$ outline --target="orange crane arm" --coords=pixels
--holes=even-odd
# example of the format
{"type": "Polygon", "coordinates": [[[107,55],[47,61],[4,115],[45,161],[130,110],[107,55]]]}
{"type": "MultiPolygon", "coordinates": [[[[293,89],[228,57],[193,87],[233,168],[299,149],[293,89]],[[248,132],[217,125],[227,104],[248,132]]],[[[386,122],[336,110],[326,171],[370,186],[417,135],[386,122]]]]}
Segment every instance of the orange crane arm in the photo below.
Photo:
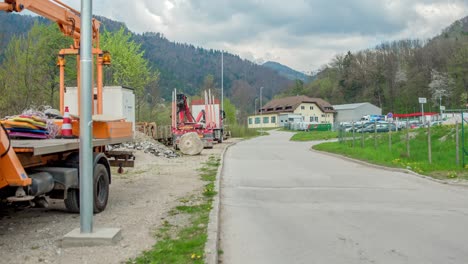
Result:
{"type": "MultiPolygon", "coordinates": [[[[4,2],[0,2],[0,10],[11,12],[21,12],[26,9],[57,23],[63,34],[72,37],[74,40],[74,48],[79,48],[81,28],[81,22],[80,13],[76,10],[58,0],[4,0],[4,2]]],[[[100,22],[93,18],[93,41],[98,45],[99,32],[100,22]]]]}

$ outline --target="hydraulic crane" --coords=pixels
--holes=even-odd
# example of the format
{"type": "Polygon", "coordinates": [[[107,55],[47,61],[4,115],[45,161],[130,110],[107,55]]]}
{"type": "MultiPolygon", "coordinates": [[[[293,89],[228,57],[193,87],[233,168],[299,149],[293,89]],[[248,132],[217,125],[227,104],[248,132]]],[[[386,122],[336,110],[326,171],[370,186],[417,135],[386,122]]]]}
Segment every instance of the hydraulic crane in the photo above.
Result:
{"type": "MultiPolygon", "coordinates": [[[[57,199],[63,199],[68,210],[75,212],[79,212],[79,174],[80,139],[11,140],[5,127],[1,124],[0,131],[0,201],[17,202],[28,201],[34,204],[47,204],[45,196],[57,199]]],[[[68,48],[60,50],[57,64],[60,68],[60,112],[64,112],[64,79],[65,55],[76,55],[79,63],[81,20],[79,12],[58,0],[4,0],[0,5],[0,11],[13,12],[21,12],[25,10],[29,10],[50,20],[56,22],[64,35],[73,38],[73,44],[68,48]]],[[[102,121],[102,129],[109,133],[104,137],[92,139],[93,154],[94,212],[100,212],[106,208],[109,191],[109,185],[111,181],[111,175],[110,164],[105,154],[105,146],[109,144],[116,144],[132,140],[131,125],[122,122],[102,121]],[[112,129],[118,125],[121,129],[112,129]]],[[[110,54],[100,49],[99,40],[99,21],[92,19],[92,52],[96,67],[97,81],[97,108],[92,111],[97,114],[102,114],[103,65],[110,65],[110,54]]],[[[78,94],[80,87],[79,67],[77,73],[77,80],[78,94]]],[[[92,93],[90,101],[94,103],[94,93],[92,93]]]]}
{"type": "MultiPolygon", "coordinates": [[[[76,55],[79,62],[79,56],[81,25],[80,13],[76,10],[62,2],[58,0],[4,0],[4,2],[0,2],[0,10],[8,12],[20,12],[28,10],[44,17],[56,23],[61,31],[64,35],[73,38],[73,46],[60,50],[58,57],[57,65],[60,69],[60,87],[59,91],[60,95],[60,110],[63,115],[64,107],[65,79],[65,55],[76,55]]],[[[97,92],[96,96],[97,102],[97,109],[93,109],[93,113],[102,114],[102,109],[103,65],[110,65],[110,53],[100,50],[100,31],[99,33],[100,23],[97,19],[93,19],[92,24],[92,28],[93,48],[92,52],[95,57],[96,62],[97,92]]],[[[77,64],[77,79],[78,95],[80,87],[79,63],[77,64]]],[[[77,106],[80,106],[79,97],[77,106]]],[[[89,99],[94,101],[94,97],[89,99]]]]}

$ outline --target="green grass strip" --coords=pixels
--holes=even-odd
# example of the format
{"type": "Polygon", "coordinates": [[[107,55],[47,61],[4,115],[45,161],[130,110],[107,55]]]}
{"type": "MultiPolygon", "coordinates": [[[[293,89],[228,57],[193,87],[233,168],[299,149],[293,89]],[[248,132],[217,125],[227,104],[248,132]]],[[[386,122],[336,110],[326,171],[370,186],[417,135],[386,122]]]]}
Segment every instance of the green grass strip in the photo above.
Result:
{"type": "Polygon", "coordinates": [[[155,235],[158,241],[151,250],[143,252],[139,257],[129,260],[128,263],[148,263],[169,264],[204,263],[204,249],[207,238],[207,227],[209,219],[209,214],[212,207],[213,196],[217,195],[214,189],[214,181],[216,178],[217,169],[220,164],[220,159],[210,156],[208,160],[199,170],[201,179],[207,182],[203,191],[194,197],[179,199],[182,204],[173,209],[168,215],[173,216],[179,214],[183,214],[189,216],[189,223],[184,226],[175,226],[170,223],[170,216],[159,229],[155,235]]]}
{"type": "Polygon", "coordinates": [[[298,132],[293,135],[290,140],[293,141],[306,141],[325,140],[334,139],[338,136],[337,132],[333,131],[306,131],[304,132],[298,132]]]}
{"type": "MultiPolygon", "coordinates": [[[[467,168],[463,168],[461,164],[457,165],[456,161],[455,126],[438,126],[431,127],[432,163],[429,163],[428,152],[428,137],[427,128],[414,129],[409,131],[410,156],[407,152],[406,130],[397,132],[372,134],[367,133],[363,134],[355,134],[355,139],[353,144],[353,136],[351,132],[343,136],[344,140],[336,142],[328,142],[316,145],[312,148],[319,150],[335,153],[376,164],[385,166],[409,169],[418,173],[430,176],[439,179],[451,179],[455,178],[468,179],[468,172],[467,168]],[[388,140],[391,134],[391,148],[388,140]],[[361,136],[365,139],[361,141],[361,136]]],[[[460,153],[460,164],[462,157],[462,153],[460,153]]],[[[464,137],[468,139],[468,132],[464,137]]]]}

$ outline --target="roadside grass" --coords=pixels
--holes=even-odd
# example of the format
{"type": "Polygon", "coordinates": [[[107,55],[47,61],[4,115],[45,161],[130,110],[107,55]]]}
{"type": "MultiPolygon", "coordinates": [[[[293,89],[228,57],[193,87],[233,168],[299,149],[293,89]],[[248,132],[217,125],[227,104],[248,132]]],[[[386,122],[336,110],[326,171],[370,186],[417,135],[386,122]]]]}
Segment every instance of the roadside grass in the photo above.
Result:
{"type": "Polygon", "coordinates": [[[245,126],[236,124],[232,124],[234,125],[229,125],[229,129],[231,132],[232,137],[247,138],[252,138],[260,135],[260,133],[256,130],[258,129],[250,129],[245,126]]]}
{"type": "MultiPolygon", "coordinates": [[[[392,132],[392,145],[390,150],[388,133],[378,133],[376,137],[377,143],[376,148],[374,134],[364,134],[364,148],[361,147],[361,134],[355,134],[354,148],[353,146],[352,134],[345,135],[346,140],[339,142],[328,142],[313,146],[313,149],[341,154],[353,158],[384,166],[404,168],[439,179],[468,179],[468,169],[456,164],[456,145],[455,135],[456,131],[454,126],[438,126],[431,127],[432,163],[429,163],[428,156],[428,143],[427,128],[421,128],[410,131],[410,156],[407,155],[406,146],[406,131],[392,132]]],[[[462,157],[462,153],[460,153],[460,164],[462,157]]],[[[468,135],[466,132],[465,139],[468,135]]]]}
{"type": "Polygon", "coordinates": [[[158,230],[155,235],[158,241],[151,250],[143,252],[139,257],[130,260],[126,263],[173,263],[177,264],[194,263],[204,263],[204,250],[207,239],[207,227],[209,219],[209,214],[212,207],[213,197],[217,194],[214,190],[214,180],[216,179],[217,169],[220,164],[220,159],[211,155],[206,163],[198,170],[203,181],[207,182],[203,191],[196,195],[180,199],[181,204],[172,209],[169,213],[169,217],[158,230]],[[187,216],[189,220],[187,224],[179,226],[175,224],[171,224],[171,218],[177,215],[187,216]]]}
{"type": "Polygon", "coordinates": [[[293,141],[307,141],[322,140],[326,140],[333,139],[337,138],[338,134],[336,131],[305,131],[301,132],[298,132],[293,135],[290,140],[293,141]]]}
{"type": "Polygon", "coordinates": [[[231,125],[230,124],[229,129],[231,132],[232,137],[235,137],[247,139],[253,138],[259,136],[263,136],[268,135],[270,134],[266,131],[277,129],[278,128],[262,128],[264,129],[256,128],[249,128],[246,126],[244,126],[236,124],[237,125],[231,125]],[[263,131],[261,134],[261,130],[263,131]]]}

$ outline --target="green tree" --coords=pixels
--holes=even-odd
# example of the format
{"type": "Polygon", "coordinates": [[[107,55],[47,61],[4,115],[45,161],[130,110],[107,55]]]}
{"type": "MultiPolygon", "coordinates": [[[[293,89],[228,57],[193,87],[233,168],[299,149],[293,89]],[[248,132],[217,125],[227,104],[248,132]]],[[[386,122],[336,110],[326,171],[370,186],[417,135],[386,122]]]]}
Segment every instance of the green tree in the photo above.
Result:
{"type": "Polygon", "coordinates": [[[9,114],[17,114],[28,108],[44,105],[49,105],[55,107],[58,105],[58,71],[56,67],[56,62],[58,51],[62,48],[67,47],[72,41],[63,36],[55,24],[46,25],[35,23],[31,30],[24,36],[14,36],[9,43],[5,50],[3,63],[0,67],[0,94],[2,94],[0,101],[0,113],[4,115],[9,114]]]}
{"type": "Polygon", "coordinates": [[[141,45],[132,40],[132,33],[126,32],[122,26],[119,31],[115,32],[104,31],[101,37],[101,49],[109,51],[112,57],[112,63],[111,67],[107,67],[105,75],[106,78],[105,83],[108,85],[119,85],[131,87],[135,89],[137,110],[137,120],[140,120],[140,111],[144,108],[148,108],[148,101],[154,100],[157,82],[159,78],[159,72],[150,68],[147,60],[143,57],[145,52],[141,50],[141,45]]]}
{"type": "Polygon", "coordinates": [[[228,98],[224,98],[224,109],[225,115],[224,124],[231,125],[237,124],[236,113],[237,112],[236,108],[231,102],[228,98]]]}

